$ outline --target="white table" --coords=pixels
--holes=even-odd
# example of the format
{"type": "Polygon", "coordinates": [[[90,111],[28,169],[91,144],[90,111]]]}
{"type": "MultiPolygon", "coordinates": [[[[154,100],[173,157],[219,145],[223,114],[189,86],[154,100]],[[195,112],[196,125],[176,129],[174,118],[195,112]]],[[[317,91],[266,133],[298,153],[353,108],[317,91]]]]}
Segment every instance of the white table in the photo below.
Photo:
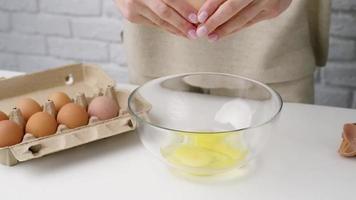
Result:
{"type": "MultiPolygon", "coordinates": [[[[42,158],[20,164],[14,167],[0,166],[0,199],[19,199],[33,200],[47,199],[55,200],[74,199],[123,199],[202,199],[207,200],[211,199],[286,200],[300,199],[307,200],[316,200],[355,199],[356,181],[356,159],[347,159],[337,155],[343,123],[356,121],[356,110],[286,103],[280,119],[280,127],[276,129],[265,151],[257,162],[255,170],[238,179],[225,182],[214,182],[205,183],[187,180],[173,175],[142,146],[135,134],[128,133],[42,158]]],[[[0,71],[0,76],[15,75],[7,73],[0,71]]]]}

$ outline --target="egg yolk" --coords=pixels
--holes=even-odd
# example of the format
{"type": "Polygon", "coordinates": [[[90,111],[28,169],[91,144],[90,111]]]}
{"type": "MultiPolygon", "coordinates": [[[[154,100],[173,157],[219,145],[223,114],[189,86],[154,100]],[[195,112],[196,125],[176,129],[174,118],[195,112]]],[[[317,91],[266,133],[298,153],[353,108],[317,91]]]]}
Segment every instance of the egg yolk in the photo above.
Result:
{"type": "Polygon", "coordinates": [[[196,170],[195,174],[209,173],[208,171],[220,170],[232,168],[244,161],[248,153],[247,149],[240,134],[238,133],[225,133],[221,134],[205,133],[198,134],[188,133],[177,133],[182,137],[182,141],[177,141],[161,149],[161,153],[167,160],[167,161],[176,166],[181,167],[195,168],[196,170]]]}

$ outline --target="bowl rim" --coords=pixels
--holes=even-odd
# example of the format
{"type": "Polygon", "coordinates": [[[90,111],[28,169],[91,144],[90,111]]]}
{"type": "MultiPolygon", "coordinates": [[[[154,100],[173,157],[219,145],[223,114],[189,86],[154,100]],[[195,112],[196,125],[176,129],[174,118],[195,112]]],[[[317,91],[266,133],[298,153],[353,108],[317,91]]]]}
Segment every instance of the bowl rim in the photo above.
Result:
{"type": "Polygon", "coordinates": [[[276,90],[261,82],[253,79],[238,75],[226,73],[214,72],[194,72],[190,73],[183,73],[165,76],[160,77],[149,81],[133,90],[129,96],[128,101],[128,110],[130,115],[134,116],[135,119],[152,126],[157,128],[162,129],[169,131],[175,132],[195,134],[220,134],[238,132],[252,129],[256,128],[261,127],[276,119],[280,114],[282,110],[284,103],[281,96],[276,90]],[[224,131],[211,131],[207,132],[199,131],[192,131],[175,129],[162,126],[153,123],[148,121],[141,117],[138,113],[134,112],[131,106],[132,99],[138,91],[147,85],[155,81],[161,80],[166,80],[178,77],[192,76],[190,75],[210,75],[227,76],[242,79],[256,84],[261,86],[266,89],[272,94],[274,94],[279,102],[279,107],[275,113],[267,120],[263,122],[256,125],[246,127],[239,129],[224,131]]]}

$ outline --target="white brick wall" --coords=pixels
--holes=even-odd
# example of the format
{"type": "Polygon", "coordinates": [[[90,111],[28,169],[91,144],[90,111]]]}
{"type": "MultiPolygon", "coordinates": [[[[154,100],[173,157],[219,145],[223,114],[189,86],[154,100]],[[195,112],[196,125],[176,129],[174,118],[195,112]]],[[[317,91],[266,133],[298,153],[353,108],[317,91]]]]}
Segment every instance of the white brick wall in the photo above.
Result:
{"type": "Polygon", "coordinates": [[[330,53],[328,66],[316,72],[316,77],[318,77],[316,81],[316,103],[325,105],[329,105],[345,107],[351,107],[356,108],[356,0],[333,0],[333,8],[331,32],[330,53]]]}
{"type": "MultiPolygon", "coordinates": [[[[30,72],[75,62],[86,62],[99,64],[118,81],[127,81],[127,67],[123,45],[122,30],[122,18],[111,0],[0,0],[0,69],[16,70],[30,72]]],[[[327,67],[315,72],[316,82],[316,102],[320,104],[356,108],[356,0],[333,0],[333,11],[332,18],[330,60],[327,67]]]]}
{"type": "Polygon", "coordinates": [[[35,14],[19,13],[12,16],[12,27],[14,31],[26,34],[26,33],[31,34],[51,35],[67,37],[71,36],[70,24],[70,20],[68,18],[60,16],[56,16],[45,14],[35,14]]]}
{"type": "Polygon", "coordinates": [[[100,16],[102,12],[101,7],[102,9],[102,1],[100,0],[40,0],[39,5],[41,12],[44,12],[54,14],[67,14],[75,16],[100,16]]]}
{"type": "Polygon", "coordinates": [[[10,20],[9,16],[10,16],[9,14],[4,12],[0,12],[0,31],[8,31],[10,28],[10,20]]]}
{"type": "Polygon", "coordinates": [[[116,19],[77,19],[79,20],[74,20],[72,21],[72,25],[73,35],[76,37],[85,39],[96,40],[101,40],[111,42],[122,42],[122,41],[120,37],[120,33],[122,30],[122,23],[116,19]]]}
{"type": "Polygon", "coordinates": [[[108,48],[107,44],[102,42],[87,40],[72,39],[56,38],[49,38],[48,41],[49,55],[67,59],[81,60],[86,61],[94,61],[103,62],[108,61],[109,57],[108,48]]]}
{"type": "Polygon", "coordinates": [[[355,57],[356,41],[353,40],[336,37],[331,37],[330,40],[330,46],[331,48],[329,54],[329,60],[336,61],[350,61],[354,59],[355,57]]]}
{"type": "Polygon", "coordinates": [[[119,81],[127,81],[127,70],[122,38],[122,18],[112,0],[0,0],[0,69],[15,70],[29,72],[41,70],[70,63],[83,62],[96,63],[100,65],[115,78],[119,81]]]}
{"type": "Polygon", "coordinates": [[[0,50],[5,52],[23,54],[28,54],[45,55],[46,53],[46,47],[45,40],[44,36],[38,35],[24,35],[16,33],[0,33],[0,50]]]}
{"type": "Polygon", "coordinates": [[[30,12],[34,12],[38,11],[38,4],[37,0],[0,0],[0,9],[2,10],[9,11],[13,11],[30,12]]]}

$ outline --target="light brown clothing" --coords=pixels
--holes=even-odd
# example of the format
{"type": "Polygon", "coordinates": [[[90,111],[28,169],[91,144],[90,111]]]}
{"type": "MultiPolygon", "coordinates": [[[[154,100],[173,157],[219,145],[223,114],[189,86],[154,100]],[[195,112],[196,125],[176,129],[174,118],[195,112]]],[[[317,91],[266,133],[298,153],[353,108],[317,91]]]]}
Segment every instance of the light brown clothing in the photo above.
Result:
{"type": "MultiPolygon", "coordinates": [[[[322,66],[327,61],[330,9],[330,0],[293,0],[291,6],[277,18],[259,23],[214,43],[209,43],[205,38],[193,41],[178,37],[165,32],[159,29],[128,23],[125,28],[125,42],[127,49],[130,77],[130,81],[137,84],[141,84],[151,79],[167,75],[179,73],[208,71],[228,73],[241,75],[267,83],[282,83],[287,87],[285,83],[295,80],[300,80],[306,77],[311,77],[317,65],[322,66]]],[[[289,89],[284,89],[280,92],[287,92],[289,89]]],[[[307,91],[306,95],[310,95],[307,91]]]]}
{"type": "Polygon", "coordinates": [[[273,83],[267,84],[271,87],[277,91],[281,96],[284,101],[287,102],[301,103],[312,104],[314,103],[314,75],[309,75],[311,76],[307,76],[300,79],[285,82],[277,83],[273,83]]]}

